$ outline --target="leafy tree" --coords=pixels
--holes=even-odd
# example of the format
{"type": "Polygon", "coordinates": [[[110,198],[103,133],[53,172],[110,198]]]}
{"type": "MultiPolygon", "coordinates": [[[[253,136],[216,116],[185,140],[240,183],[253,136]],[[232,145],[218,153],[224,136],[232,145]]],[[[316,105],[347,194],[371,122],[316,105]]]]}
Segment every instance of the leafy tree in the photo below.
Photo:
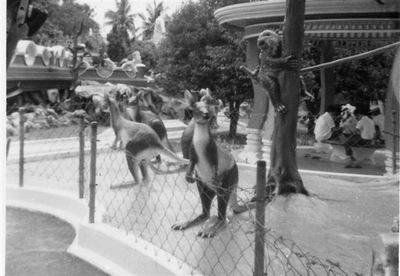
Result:
{"type": "MultiPolygon", "coordinates": [[[[392,64],[394,57],[394,50],[388,50],[388,51],[362,59],[354,60],[350,62],[337,65],[333,67],[334,81],[334,88],[335,94],[342,94],[347,102],[353,105],[364,104],[369,104],[370,101],[385,100],[389,77],[392,64]]],[[[385,42],[370,42],[346,43],[338,40],[334,45],[335,53],[333,60],[336,60],[365,52],[376,48],[382,46],[385,42]]],[[[317,100],[313,102],[309,102],[307,106],[313,114],[317,114],[319,111],[318,93],[320,88],[320,71],[313,71],[304,75],[308,91],[312,93],[317,100]]],[[[316,46],[305,45],[303,57],[304,65],[303,63],[302,68],[319,64],[321,59],[321,49],[316,46]]]]}
{"type": "MultiPolygon", "coordinates": [[[[334,70],[336,78],[335,85],[335,89],[336,93],[343,93],[347,101],[352,104],[369,104],[370,101],[383,100],[385,99],[391,68],[394,57],[394,51],[392,50],[363,59],[357,60],[334,67],[334,70]]],[[[370,47],[366,48],[358,46],[359,47],[336,47],[337,56],[333,59],[337,59],[361,53],[371,49],[370,47]]]]}
{"type": "Polygon", "coordinates": [[[43,45],[66,44],[76,33],[82,21],[84,22],[82,33],[80,38],[81,42],[85,42],[89,40],[94,47],[101,44],[103,39],[100,36],[98,23],[92,18],[93,10],[89,5],[76,3],[74,0],[64,0],[60,5],[58,0],[38,0],[33,2],[35,6],[48,11],[49,17],[36,35],[32,39],[37,43],[43,45]]]}
{"type": "Polygon", "coordinates": [[[143,40],[145,41],[140,40],[136,40],[134,44],[131,49],[133,50],[131,51],[138,51],[141,55],[142,62],[145,66],[146,72],[150,70],[154,70],[157,64],[158,52],[156,47],[154,43],[149,40],[143,40]]]}
{"type": "Polygon", "coordinates": [[[107,34],[107,39],[108,43],[107,52],[108,55],[111,60],[119,62],[120,61],[127,56],[130,50],[130,43],[128,33],[123,30],[122,30],[116,26],[114,26],[111,30],[109,34],[107,34]]]}
{"type": "Polygon", "coordinates": [[[179,95],[186,89],[210,88],[217,97],[229,104],[231,121],[230,132],[231,137],[235,137],[240,104],[245,100],[252,98],[252,89],[250,81],[240,70],[239,66],[245,62],[244,44],[240,42],[241,34],[221,27],[215,19],[213,14],[216,9],[224,5],[237,3],[232,1],[220,1],[206,0],[204,1],[187,3],[176,13],[171,17],[173,18],[168,25],[166,37],[159,47],[159,60],[157,71],[161,73],[162,77],[159,82],[166,92],[175,95],[179,95]]]}
{"type": "Polygon", "coordinates": [[[146,13],[147,14],[143,13],[138,14],[138,16],[142,21],[142,39],[144,40],[148,40],[152,38],[153,36],[154,31],[155,23],[157,19],[165,9],[162,1],[158,3],[154,0],[152,5],[147,5],[146,9],[146,13]]]}
{"type": "Polygon", "coordinates": [[[111,32],[107,35],[108,44],[109,46],[107,50],[108,55],[111,59],[115,61],[119,61],[123,58],[127,56],[131,46],[131,41],[129,36],[129,32],[131,34],[134,41],[136,30],[134,22],[134,16],[131,12],[131,6],[128,0],[116,0],[117,11],[108,10],[105,14],[105,17],[109,20],[105,23],[112,26],[111,32]]]}
{"type": "Polygon", "coordinates": [[[106,47],[105,42],[102,36],[99,31],[100,30],[96,30],[91,34],[82,37],[82,42],[83,40],[85,44],[88,51],[92,52],[96,52],[99,53],[102,49],[106,47]]]}

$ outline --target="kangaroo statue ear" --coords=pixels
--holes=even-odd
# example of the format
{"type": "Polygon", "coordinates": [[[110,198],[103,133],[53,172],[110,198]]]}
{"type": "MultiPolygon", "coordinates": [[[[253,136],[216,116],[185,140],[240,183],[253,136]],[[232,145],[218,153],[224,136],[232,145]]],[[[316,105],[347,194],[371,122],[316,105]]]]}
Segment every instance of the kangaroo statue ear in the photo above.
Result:
{"type": "Polygon", "coordinates": [[[195,100],[192,94],[189,90],[185,90],[184,93],[184,97],[187,102],[190,106],[194,105],[195,101],[195,100]]]}
{"type": "Polygon", "coordinates": [[[138,102],[137,97],[138,96],[134,95],[129,98],[128,99],[128,105],[132,105],[130,104],[134,105],[137,105],[137,100],[138,102]]]}
{"type": "Polygon", "coordinates": [[[109,92],[104,92],[104,99],[107,104],[110,102],[110,97],[109,92]]]}
{"type": "Polygon", "coordinates": [[[143,95],[143,90],[140,90],[140,91],[135,94],[137,95],[133,95],[133,96],[129,98],[128,103],[131,104],[137,105],[138,104],[140,99],[143,95]]]}

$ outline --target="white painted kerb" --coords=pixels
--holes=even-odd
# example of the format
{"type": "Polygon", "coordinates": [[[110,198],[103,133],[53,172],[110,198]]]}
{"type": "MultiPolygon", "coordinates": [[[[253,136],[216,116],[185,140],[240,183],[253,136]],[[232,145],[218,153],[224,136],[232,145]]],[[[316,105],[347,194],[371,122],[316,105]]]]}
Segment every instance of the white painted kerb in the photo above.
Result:
{"type": "MultiPolygon", "coordinates": [[[[6,205],[12,207],[17,207],[40,212],[48,213],[68,222],[75,228],[76,232],[75,240],[69,248],[68,252],[90,263],[111,275],[121,276],[142,275],[146,276],[150,275],[154,276],[185,275],[202,275],[170,254],[143,240],[137,237],[102,223],[88,224],[88,205],[85,199],[77,199],[75,194],[69,194],[63,191],[62,193],[54,190],[30,187],[18,188],[20,187],[7,187],[7,198],[6,205]]],[[[101,221],[102,214],[101,209],[96,209],[96,221],[101,221]]]]}

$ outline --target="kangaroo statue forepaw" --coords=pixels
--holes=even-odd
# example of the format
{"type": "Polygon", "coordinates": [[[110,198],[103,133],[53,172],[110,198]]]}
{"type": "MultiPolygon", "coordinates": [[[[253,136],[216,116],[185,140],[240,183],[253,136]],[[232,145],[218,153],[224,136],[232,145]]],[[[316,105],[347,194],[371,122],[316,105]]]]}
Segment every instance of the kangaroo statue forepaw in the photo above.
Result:
{"type": "Polygon", "coordinates": [[[118,149],[117,145],[118,144],[114,142],[110,147],[111,149],[116,150],[118,149]]]}
{"type": "Polygon", "coordinates": [[[239,205],[239,204],[235,206],[232,206],[232,210],[234,214],[239,214],[250,210],[254,208],[255,208],[255,203],[252,202],[244,205],[239,205]]]}
{"type": "Polygon", "coordinates": [[[195,177],[194,179],[193,175],[189,174],[186,174],[185,177],[186,181],[190,183],[194,183],[195,181],[195,177]]]}

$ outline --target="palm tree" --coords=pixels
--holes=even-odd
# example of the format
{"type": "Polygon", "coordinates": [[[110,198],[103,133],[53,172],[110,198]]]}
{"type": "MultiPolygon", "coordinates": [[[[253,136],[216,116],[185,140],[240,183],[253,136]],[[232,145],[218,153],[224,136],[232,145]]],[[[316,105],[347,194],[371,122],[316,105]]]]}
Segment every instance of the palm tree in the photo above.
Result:
{"type": "Polygon", "coordinates": [[[155,24],[156,20],[162,13],[165,9],[163,3],[164,2],[161,2],[157,3],[156,0],[153,0],[153,5],[148,4],[146,10],[146,14],[142,13],[137,15],[139,16],[139,17],[142,21],[142,36],[143,40],[148,40],[152,38],[154,31],[155,24]]]}
{"type": "Polygon", "coordinates": [[[126,57],[129,53],[131,46],[131,42],[135,39],[136,27],[135,29],[134,19],[135,15],[131,14],[131,5],[129,4],[129,0],[116,0],[117,11],[108,10],[105,14],[106,19],[108,19],[105,24],[113,26],[111,30],[107,35],[108,45],[107,49],[107,53],[110,59],[114,61],[119,61],[126,57]],[[130,32],[132,39],[128,36],[130,32]]]}
{"type": "Polygon", "coordinates": [[[105,18],[109,20],[105,23],[112,26],[114,30],[116,29],[123,32],[124,31],[131,33],[132,37],[135,37],[136,30],[134,22],[134,19],[135,15],[130,13],[131,11],[131,5],[130,5],[128,0],[119,0],[121,1],[116,0],[117,11],[108,10],[105,14],[105,18]]]}

